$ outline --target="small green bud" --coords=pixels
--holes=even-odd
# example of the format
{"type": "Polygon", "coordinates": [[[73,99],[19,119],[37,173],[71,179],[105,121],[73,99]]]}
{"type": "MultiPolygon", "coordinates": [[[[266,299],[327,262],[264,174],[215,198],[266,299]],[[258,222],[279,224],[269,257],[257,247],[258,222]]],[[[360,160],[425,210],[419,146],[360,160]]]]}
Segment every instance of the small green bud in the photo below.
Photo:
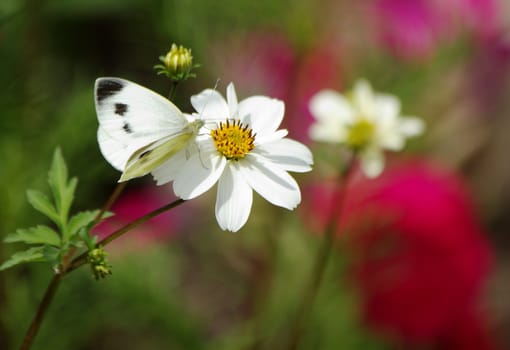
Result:
{"type": "Polygon", "coordinates": [[[189,72],[192,67],[192,62],[193,58],[191,54],[191,50],[183,47],[184,46],[177,46],[176,44],[172,44],[171,49],[164,58],[163,61],[166,67],[170,70],[179,73],[184,73],[189,72]]]}
{"type": "Polygon", "coordinates": [[[191,54],[191,50],[182,46],[178,46],[174,43],[171,47],[170,51],[164,56],[160,56],[159,58],[163,65],[156,65],[154,68],[156,69],[158,74],[163,74],[165,75],[175,82],[185,80],[191,77],[195,77],[195,74],[191,73],[192,69],[199,66],[197,65],[193,65],[193,57],[191,54]]]}
{"type": "Polygon", "coordinates": [[[91,267],[94,276],[96,280],[104,278],[108,275],[112,274],[111,270],[111,266],[108,262],[107,258],[107,254],[101,246],[92,250],[88,254],[88,261],[91,267]]]}

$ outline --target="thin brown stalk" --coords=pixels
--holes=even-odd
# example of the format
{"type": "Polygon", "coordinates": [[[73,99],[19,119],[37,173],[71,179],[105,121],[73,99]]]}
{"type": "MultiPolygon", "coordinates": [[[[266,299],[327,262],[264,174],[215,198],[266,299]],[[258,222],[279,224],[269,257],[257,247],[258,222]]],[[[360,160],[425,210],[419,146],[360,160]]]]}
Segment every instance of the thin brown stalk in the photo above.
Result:
{"type": "MultiPolygon", "coordinates": [[[[97,246],[105,246],[115,240],[122,236],[134,228],[146,222],[152,218],[176,207],[184,203],[186,201],[182,199],[178,199],[173,202],[163,206],[149,213],[130,223],[115,231],[111,234],[102,240],[98,242],[97,246]]],[[[69,272],[79,267],[87,262],[87,252],[86,252],[74,258],[67,270],[69,272]]]]}
{"type": "Polygon", "coordinates": [[[59,285],[60,281],[63,276],[61,273],[57,272],[52,278],[46,290],[42,300],[39,305],[35,315],[26,333],[22,343],[19,350],[29,350],[37,334],[45,314],[55,295],[57,289],[59,285]]]}

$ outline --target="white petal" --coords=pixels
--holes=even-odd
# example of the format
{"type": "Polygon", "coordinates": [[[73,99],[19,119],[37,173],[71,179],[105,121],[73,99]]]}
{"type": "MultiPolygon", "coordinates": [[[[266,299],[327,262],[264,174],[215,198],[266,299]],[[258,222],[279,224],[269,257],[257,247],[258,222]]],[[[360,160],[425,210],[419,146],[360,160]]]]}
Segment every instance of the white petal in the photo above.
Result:
{"type": "Polygon", "coordinates": [[[235,232],[239,230],[246,222],[250,214],[252,203],[252,190],[239,171],[237,162],[230,162],[226,167],[218,183],[217,196],[215,210],[217,220],[219,225],[223,230],[227,230],[235,232]]]}
{"type": "Polygon", "coordinates": [[[369,82],[363,79],[359,79],[355,84],[353,88],[352,95],[353,100],[355,107],[362,116],[366,118],[373,119],[374,113],[375,112],[374,107],[375,107],[374,100],[374,94],[371,86],[369,82]]]}
{"type": "Polygon", "coordinates": [[[395,151],[399,151],[403,149],[405,144],[405,138],[396,130],[388,130],[381,132],[385,134],[379,137],[379,146],[385,149],[395,151]]]}
{"type": "Polygon", "coordinates": [[[194,108],[202,119],[207,119],[216,121],[221,120],[227,119],[229,116],[229,108],[226,102],[219,92],[211,89],[206,89],[200,93],[191,97],[191,103],[194,108]]]}
{"type": "Polygon", "coordinates": [[[361,167],[365,175],[370,178],[374,178],[380,175],[384,167],[384,156],[381,150],[375,147],[366,150],[360,155],[361,167]]]}
{"type": "Polygon", "coordinates": [[[345,125],[342,125],[334,123],[326,124],[327,123],[317,122],[319,123],[312,124],[309,130],[309,135],[311,139],[315,141],[336,143],[340,143],[344,142],[347,136],[347,131],[345,125]]]}
{"type": "Polygon", "coordinates": [[[400,123],[399,128],[401,133],[406,136],[409,137],[415,136],[419,135],[423,133],[425,129],[425,124],[422,119],[415,117],[404,117],[400,118],[400,123]]]}
{"type": "Polygon", "coordinates": [[[377,145],[384,149],[395,151],[399,151],[404,148],[405,142],[405,137],[401,133],[398,128],[398,119],[394,119],[393,122],[389,122],[380,124],[376,124],[376,134],[374,138],[374,145],[377,145]]]}
{"type": "Polygon", "coordinates": [[[238,105],[238,101],[234,85],[231,81],[227,87],[227,102],[229,109],[229,116],[235,119],[239,118],[237,115],[238,105]]]}
{"type": "Polygon", "coordinates": [[[301,172],[306,172],[312,169],[311,165],[313,164],[313,157],[311,151],[304,145],[296,141],[286,138],[274,142],[258,146],[253,150],[252,154],[256,156],[259,155],[264,157],[280,167],[288,171],[301,172]]]}
{"type": "Polygon", "coordinates": [[[255,96],[242,100],[238,105],[238,109],[239,117],[244,124],[249,126],[253,131],[255,133],[263,137],[276,131],[283,119],[285,107],[283,102],[279,100],[270,98],[263,96],[255,96]]]}
{"type": "Polygon", "coordinates": [[[246,181],[255,191],[272,204],[283,207],[290,210],[294,209],[301,201],[301,196],[298,184],[285,170],[269,162],[263,162],[257,157],[249,154],[241,161],[240,169],[243,174],[246,181]]]}
{"type": "Polygon", "coordinates": [[[259,145],[272,142],[277,141],[283,138],[288,135],[288,130],[286,129],[280,129],[272,133],[264,135],[257,135],[256,134],[254,143],[256,147],[259,145]]]}
{"type": "Polygon", "coordinates": [[[400,112],[401,106],[400,100],[396,97],[392,95],[388,94],[376,94],[375,99],[375,117],[377,122],[383,123],[394,123],[395,119],[399,116],[400,112]]]}
{"type": "Polygon", "coordinates": [[[173,183],[174,193],[179,197],[186,200],[194,198],[202,194],[211,188],[215,184],[225,168],[226,159],[218,154],[217,152],[208,153],[202,151],[192,154],[182,166],[175,178],[173,183]]]}
{"type": "Polygon", "coordinates": [[[353,112],[349,100],[338,92],[331,90],[322,90],[311,98],[309,106],[311,113],[317,120],[325,123],[326,125],[332,122],[339,124],[346,124],[351,122],[353,118],[353,112]]]}

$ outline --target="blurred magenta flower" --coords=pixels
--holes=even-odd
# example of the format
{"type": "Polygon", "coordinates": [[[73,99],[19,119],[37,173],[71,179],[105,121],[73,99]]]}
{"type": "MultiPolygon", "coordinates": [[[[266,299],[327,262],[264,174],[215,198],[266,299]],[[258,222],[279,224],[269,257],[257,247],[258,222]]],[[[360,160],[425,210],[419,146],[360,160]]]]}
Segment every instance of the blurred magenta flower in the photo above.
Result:
{"type": "Polygon", "coordinates": [[[428,56],[432,54],[435,48],[436,43],[442,32],[442,21],[438,18],[427,0],[379,0],[372,3],[373,8],[376,28],[382,44],[386,46],[396,54],[405,58],[428,56]]]}
{"type": "MultiPolygon", "coordinates": [[[[455,174],[424,161],[410,160],[397,163],[391,162],[387,170],[377,179],[369,180],[360,174],[359,169],[352,175],[346,193],[344,210],[338,229],[347,252],[352,256],[349,268],[354,283],[360,294],[362,310],[366,324],[383,333],[398,344],[406,346],[424,345],[442,349],[493,349],[493,341],[487,330],[486,321],[478,310],[481,294],[490,271],[492,254],[468,192],[461,180],[455,174]]],[[[320,227],[324,226],[330,201],[331,187],[322,183],[311,188],[309,207],[314,215],[315,223],[320,227]]]]}
{"type": "Polygon", "coordinates": [[[433,55],[440,43],[453,39],[464,29],[472,32],[475,37],[482,39],[492,36],[500,29],[498,14],[500,7],[497,0],[377,0],[370,3],[369,8],[371,14],[370,18],[374,21],[376,32],[382,44],[387,47],[398,56],[405,58],[422,59],[433,55]]]}
{"type": "Polygon", "coordinates": [[[308,130],[314,121],[314,119],[309,108],[311,98],[322,89],[328,89],[340,90],[341,86],[341,62],[339,50],[329,43],[319,43],[301,57],[299,62],[288,81],[287,91],[286,95],[287,109],[286,115],[287,117],[285,125],[296,138],[303,142],[309,142],[308,130]]]}
{"type": "Polygon", "coordinates": [[[501,114],[501,108],[506,104],[507,96],[507,89],[505,88],[510,78],[510,35],[500,34],[484,42],[481,48],[474,57],[468,68],[468,87],[470,95],[468,98],[477,103],[478,113],[484,117],[492,119],[501,114]]]}
{"type": "Polygon", "coordinates": [[[235,81],[237,89],[245,94],[259,94],[271,96],[280,99],[285,99],[290,79],[296,66],[296,58],[291,45],[281,34],[270,32],[258,32],[240,36],[236,36],[215,45],[210,49],[214,64],[221,72],[222,81],[235,81]],[[227,51],[230,55],[224,55],[227,51]]]}
{"type": "Polygon", "coordinates": [[[288,129],[293,138],[305,143],[309,142],[308,131],[313,119],[308,107],[310,98],[320,90],[326,88],[341,89],[341,75],[340,42],[332,46],[330,41],[316,43],[315,46],[299,53],[285,37],[280,34],[267,31],[262,31],[231,39],[221,43],[212,49],[212,56],[221,58],[214,59],[219,68],[223,80],[236,82],[236,89],[246,94],[268,95],[284,100],[286,106],[285,119],[282,125],[288,129]],[[226,58],[224,52],[230,53],[226,58]]]}
{"type": "MultiPolygon", "coordinates": [[[[103,221],[93,229],[93,234],[98,235],[100,239],[104,238],[116,230],[128,224],[151,211],[169,203],[175,199],[169,198],[168,193],[145,187],[123,192],[119,198],[113,206],[111,210],[115,215],[103,221]]],[[[169,239],[178,233],[181,226],[186,219],[182,217],[181,213],[177,208],[155,217],[134,229],[126,237],[122,237],[119,241],[133,241],[135,245],[144,244],[169,239]]]]}

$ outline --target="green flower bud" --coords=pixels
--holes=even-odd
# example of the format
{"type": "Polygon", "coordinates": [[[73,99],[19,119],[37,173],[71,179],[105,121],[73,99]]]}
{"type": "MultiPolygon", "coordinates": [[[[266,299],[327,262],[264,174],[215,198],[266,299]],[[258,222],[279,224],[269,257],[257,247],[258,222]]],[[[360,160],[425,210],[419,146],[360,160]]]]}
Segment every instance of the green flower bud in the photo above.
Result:
{"type": "Polygon", "coordinates": [[[168,69],[177,73],[182,73],[189,72],[192,66],[192,60],[193,58],[191,54],[191,50],[183,47],[184,46],[177,46],[176,44],[172,44],[170,51],[168,52],[163,61],[165,65],[168,69]]]}
{"type": "Polygon", "coordinates": [[[158,74],[163,74],[170,78],[173,81],[181,81],[196,76],[190,71],[198,65],[193,65],[193,57],[191,54],[191,50],[182,46],[178,46],[174,43],[171,47],[170,51],[164,56],[160,56],[159,58],[163,65],[156,65],[154,68],[157,70],[158,74]]]}
{"type": "Polygon", "coordinates": [[[88,261],[91,267],[94,276],[96,280],[104,278],[108,275],[112,274],[111,270],[111,266],[108,262],[107,258],[107,254],[101,246],[92,250],[88,254],[88,261]]]}

